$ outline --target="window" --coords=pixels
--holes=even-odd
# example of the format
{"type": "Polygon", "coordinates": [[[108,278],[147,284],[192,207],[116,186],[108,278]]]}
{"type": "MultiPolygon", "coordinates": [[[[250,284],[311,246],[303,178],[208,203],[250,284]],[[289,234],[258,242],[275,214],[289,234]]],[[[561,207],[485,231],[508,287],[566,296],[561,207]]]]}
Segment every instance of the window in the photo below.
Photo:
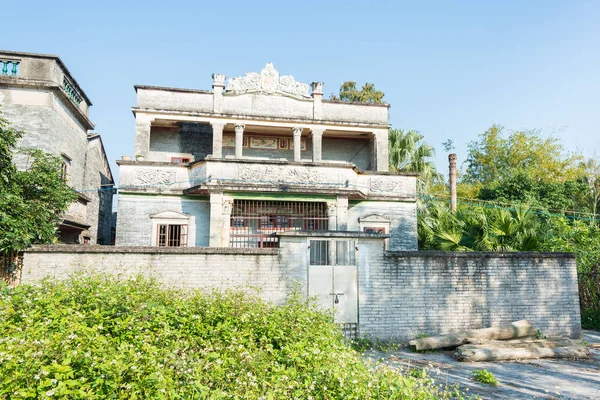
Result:
{"type": "Polygon", "coordinates": [[[348,266],[356,264],[356,242],[353,240],[310,240],[309,244],[310,258],[310,265],[335,265],[348,266]]]}
{"type": "Polygon", "coordinates": [[[171,163],[178,164],[190,163],[190,158],[182,157],[171,157],[171,163]]]}
{"type": "Polygon", "coordinates": [[[157,241],[157,245],[160,247],[187,247],[187,225],[173,224],[159,224],[157,227],[157,232],[158,236],[157,241]]]}
{"type": "Polygon", "coordinates": [[[65,182],[68,180],[70,169],[72,159],[70,157],[63,153],[61,153],[62,158],[61,175],[61,179],[65,182]]]}

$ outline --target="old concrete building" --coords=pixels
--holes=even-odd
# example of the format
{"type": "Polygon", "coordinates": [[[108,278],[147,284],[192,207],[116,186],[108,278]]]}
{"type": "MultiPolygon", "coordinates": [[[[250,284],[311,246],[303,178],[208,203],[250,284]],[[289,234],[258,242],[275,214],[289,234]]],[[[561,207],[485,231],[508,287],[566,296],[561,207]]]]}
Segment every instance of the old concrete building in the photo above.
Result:
{"type": "MultiPolygon", "coordinates": [[[[89,118],[90,100],[58,56],[0,50],[0,103],[2,115],[12,123],[14,127],[26,133],[17,146],[40,149],[63,159],[65,179],[79,195],[78,200],[70,206],[60,226],[60,240],[65,243],[108,244],[111,236],[112,202],[114,181],[101,139],[99,134],[89,132],[95,127],[89,118]]],[[[26,156],[16,154],[14,160],[19,168],[26,168],[26,156]]]]}
{"type": "Polygon", "coordinates": [[[388,172],[388,105],[335,102],[323,99],[323,83],[315,82],[310,85],[298,82],[291,76],[281,76],[270,62],[261,72],[230,79],[221,74],[213,74],[212,90],[198,90],[136,85],[137,105],[132,109],[136,119],[135,158],[125,157],[120,162],[120,185],[116,244],[132,246],[189,247],[278,247],[278,233],[285,231],[347,231],[389,234],[386,245],[389,250],[416,250],[416,176],[408,174],[392,174],[388,172]]]}

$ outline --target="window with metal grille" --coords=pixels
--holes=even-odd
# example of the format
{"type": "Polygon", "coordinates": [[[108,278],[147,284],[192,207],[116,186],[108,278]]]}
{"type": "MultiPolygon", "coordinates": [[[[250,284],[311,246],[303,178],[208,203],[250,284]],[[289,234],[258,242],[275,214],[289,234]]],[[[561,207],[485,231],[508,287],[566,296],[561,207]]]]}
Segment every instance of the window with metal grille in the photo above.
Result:
{"type": "Polygon", "coordinates": [[[310,258],[310,265],[325,265],[323,266],[340,265],[347,266],[356,264],[356,244],[354,240],[310,240],[309,246],[310,258]]]}
{"type": "Polygon", "coordinates": [[[230,223],[230,247],[253,247],[266,248],[279,246],[278,239],[274,233],[293,230],[328,230],[327,208],[325,203],[306,202],[267,201],[247,200],[234,200],[230,223]]]}
{"type": "Polygon", "coordinates": [[[157,232],[158,236],[157,245],[160,247],[187,247],[187,225],[173,224],[161,224],[157,226],[157,232]]]}
{"type": "Polygon", "coordinates": [[[186,157],[171,157],[171,163],[178,164],[190,163],[190,158],[186,157]]]}

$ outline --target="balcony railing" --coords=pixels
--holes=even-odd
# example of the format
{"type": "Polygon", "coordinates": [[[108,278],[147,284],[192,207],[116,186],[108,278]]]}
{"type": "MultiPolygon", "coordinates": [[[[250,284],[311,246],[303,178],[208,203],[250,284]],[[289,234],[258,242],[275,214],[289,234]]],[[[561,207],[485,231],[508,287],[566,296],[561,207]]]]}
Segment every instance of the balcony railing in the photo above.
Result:
{"type": "Polygon", "coordinates": [[[81,95],[75,86],[68,80],[66,76],[65,76],[63,80],[63,88],[65,92],[66,92],[68,96],[75,104],[79,105],[83,99],[81,95]]]}
{"type": "Polygon", "coordinates": [[[19,61],[7,60],[0,60],[0,75],[5,76],[18,76],[19,74],[20,66],[20,62],[19,61]]]}

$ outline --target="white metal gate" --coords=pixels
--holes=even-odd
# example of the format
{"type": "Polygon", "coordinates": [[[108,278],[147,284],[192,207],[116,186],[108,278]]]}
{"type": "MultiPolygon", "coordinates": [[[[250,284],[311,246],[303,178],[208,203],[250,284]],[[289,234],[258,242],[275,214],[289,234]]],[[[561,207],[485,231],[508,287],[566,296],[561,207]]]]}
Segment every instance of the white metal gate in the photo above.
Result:
{"type": "Polygon", "coordinates": [[[358,299],[357,248],[355,240],[325,239],[309,240],[309,269],[308,274],[309,278],[308,287],[309,296],[316,297],[319,305],[326,310],[334,310],[334,322],[350,326],[355,330],[358,322],[358,299]]]}

